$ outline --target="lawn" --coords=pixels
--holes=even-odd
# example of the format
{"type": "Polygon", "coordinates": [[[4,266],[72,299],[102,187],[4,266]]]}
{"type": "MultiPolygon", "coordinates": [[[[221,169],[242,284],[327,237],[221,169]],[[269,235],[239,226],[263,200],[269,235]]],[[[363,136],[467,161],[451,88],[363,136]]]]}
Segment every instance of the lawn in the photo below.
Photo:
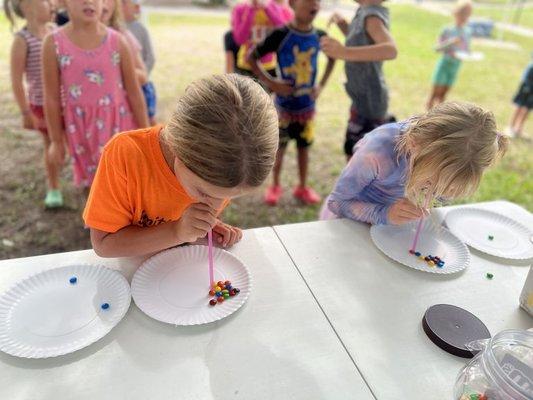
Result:
{"type": "MultiPolygon", "coordinates": [[[[55,212],[46,212],[41,208],[45,190],[40,140],[36,133],[19,130],[18,117],[9,88],[8,61],[10,34],[5,19],[0,19],[0,118],[0,175],[0,200],[3,206],[0,216],[0,258],[31,255],[86,248],[90,247],[87,231],[83,229],[80,216],[84,201],[83,196],[71,188],[69,167],[63,170],[64,191],[67,199],[67,209],[55,212]]],[[[222,35],[228,26],[228,18],[212,16],[180,16],[153,14],[148,19],[157,54],[157,64],[152,77],[159,92],[159,120],[164,121],[172,110],[174,102],[190,81],[198,77],[223,71],[222,35]]],[[[392,32],[398,44],[399,56],[395,61],[386,63],[386,75],[391,91],[391,111],[400,119],[423,111],[430,86],[430,78],[437,56],[431,49],[440,29],[450,19],[411,6],[391,4],[392,32]]],[[[533,46],[533,39],[506,34],[506,39],[515,41],[519,48],[511,49],[475,44],[474,48],[486,54],[484,62],[465,64],[450,99],[471,101],[494,111],[502,130],[513,112],[510,102],[533,46]]],[[[317,138],[311,154],[310,182],[324,197],[330,191],[345,162],[342,150],[343,137],[348,113],[349,101],[343,90],[344,72],[340,62],[318,103],[317,138]]],[[[477,194],[466,201],[481,201],[504,198],[522,205],[533,212],[533,159],[530,155],[533,149],[530,140],[514,141],[506,158],[487,173],[477,194]]],[[[226,221],[245,228],[304,221],[316,219],[319,207],[303,207],[291,198],[291,189],[296,181],[295,153],[291,147],[284,166],[283,180],[286,191],[279,207],[270,208],[262,204],[262,190],[251,196],[234,201],[225,213],[226,221]]],[[[530,120],[525,129],[533,134],[533,124],[530,120]]],[[[326,22],[322,18],[316,25],[324,27],[326,22]]],[[[329,34],[340,36],[333,28],[329,34]]]]}
{"type": "Polygon", "coordinates": [[[519,10],[515,7],[508,9],[505,5],[499,6],[495,6],[475,5],[474,10],[474,15],[477,17],[486,17],[491,19],[496,22],[514,23],[521,26],[533,29],[533,4],[530,3],[521,10],[519,10]]]}

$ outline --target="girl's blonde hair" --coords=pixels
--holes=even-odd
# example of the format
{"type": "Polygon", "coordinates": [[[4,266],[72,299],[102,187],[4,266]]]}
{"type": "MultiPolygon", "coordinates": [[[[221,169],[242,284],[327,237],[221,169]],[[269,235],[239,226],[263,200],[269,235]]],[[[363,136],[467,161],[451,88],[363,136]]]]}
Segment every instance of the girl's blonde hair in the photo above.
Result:
{"type": "Polygon", "coordinates": [[[398,154],[407,156],[409,166],[405,192],[406,197],[416,203],[420,201],[419,194],[429,180],[428,189],[432,190],[432,198],[441,197],[462,197],[470,195],[477,189],[485,169],[493,164],[507,150],[508,138],[498,133],[494,116],[491,112],[469,103],[449,103],[440,104],[425,114],[412,118],[405,133],[401,135],[397,144],[398,154]]]}
{"type": "Polygon", "coordinates": [[[3,5],[5,14],[11,25],[12,30],[16,24],[15,20],[15,16],[25,20],[25,17],[21,7],[21,3],[25,0],[4,0],[3,5]]]}
{"type": "Polygon", "coordinates": [[[122,7],[121,0],[111,0],[114,2],[115,6],[109,22],[109,27],[110,27],[119,32],[123,32],[127,29],[126,28],[122,13],[122,7]]]}
{"type": "Polygon", "coordinates": [[[228,188],[240,186],[258,187],[265,181],[273,166],[278,145],[278,120],[276,111],[270,96],[252,79],[233,74],[216,75],[193,82],[178,101],[177,106],[168,124],[163,131],[163,138],[183,164],[202,179],[216,186],[228,188]]]}

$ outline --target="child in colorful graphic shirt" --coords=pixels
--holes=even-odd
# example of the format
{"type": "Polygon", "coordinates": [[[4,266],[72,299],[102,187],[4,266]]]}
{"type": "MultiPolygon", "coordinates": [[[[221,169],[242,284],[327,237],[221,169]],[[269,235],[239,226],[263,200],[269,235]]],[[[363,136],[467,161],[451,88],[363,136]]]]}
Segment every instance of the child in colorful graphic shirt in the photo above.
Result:
{"type": "Polygon", "coordinates": [[[442,32],[439,38],[439,42],[436,49],[443,53],[437,64],[433,77],[433,90],[427,105],[428,110],[435,105],[445,101],[445,97],[455,82],[461,65],[460,52],[470,52],[471,31],[466,25],[472,12],[472,5],[470,0],[460,0],[457,4],[454,11],[455,22],[455,26],[451,27],[446,27],[442,32]]]}
{"type": "Polygon", "coordinates": [[[314,139],[313,124],[316,99],[329,78],[334,66],[334,60],[329,57],[327,66],[320,83],[315,86],[320,46],[320,40],[326,33],[313,27],[313,22],[320,8],[319,0],[292,0],[288,2],[294,11],[294,20],[290,24],[271,33],[265,40],[254,49],[249,58],[254,72],[276,95],[275,101],[278,112],[280,124],[280,144],[274,169],[273,186],[268,188],[265,197],[265,202],[270,205],[276,205],[283,194],[280,184],[280,175],[283,156],[287,145],[290,139],[295,139],[298,150],[299,184],[294,190],[293,195],[306,204],[314,204],[320,202],[320,197],[311,188],[306,185],[308,162],[308,150],[314,139]],[[275,51],[277,57],[278,69],[282,80],[275,80],[259,65],[258,60],[265,55],[275,51]]]}

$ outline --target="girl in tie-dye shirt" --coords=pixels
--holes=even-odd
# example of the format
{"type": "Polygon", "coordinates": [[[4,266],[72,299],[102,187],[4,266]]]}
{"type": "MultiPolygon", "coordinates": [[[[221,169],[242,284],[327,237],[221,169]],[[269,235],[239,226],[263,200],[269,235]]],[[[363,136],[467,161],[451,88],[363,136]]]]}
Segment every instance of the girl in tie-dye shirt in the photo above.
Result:
{"type": "Polygon", "coordinates": [[[354,148],[354,154],[338,180],[333,191],[325,202],[320,219],[343,217],[373,224],[403,224],[422,217],[429,211],[421,207],[421,200],[463,197],[472,193],[477,189],[483,173],[506,150],[508,139],[497,132],[493,114],[474,105],[466,103],[444,103],[435,107],[427,113],[402,122],[383,125],[366,135],[354,148]]]}

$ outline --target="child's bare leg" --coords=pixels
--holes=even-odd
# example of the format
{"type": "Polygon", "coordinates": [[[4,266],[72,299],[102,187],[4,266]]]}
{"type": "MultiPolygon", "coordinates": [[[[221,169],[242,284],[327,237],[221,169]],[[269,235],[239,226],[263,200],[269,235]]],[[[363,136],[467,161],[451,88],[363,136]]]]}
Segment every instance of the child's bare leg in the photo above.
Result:
{"type": "Polygon", "coordinates": [[[515,120],[515,124],[512,126],[513,130],[517,137],[519,137],[522,135],[524,126],[527,119],[529,113],[529,109],[525,107],[519,107],[517,110],[517,115],[515,120]]]}
{"type": "Polygon", "coordinates": [[[301,188],[306,186],[306,181],[308,169],[309,149],[308,147],[297,148],[298,160],[299,176],[300,184],[301,188]]]}
{"type": "Polygon", "coordinates": [[[439,104],[445,101],[447,95],[450,89],[450,87],[448,86],[442,86],[441,89],[439,100],[440,101],[436,104],[439,104]]]}
{"type": "Polygon", "coordinates": [[[55,190],[59,189],[59,167],[49,159],[48,152],[51,142],[48,136],[43,135],[44,147],[44,159],[48,182],[48,186],[51,190],[55,190]]]}
{"type": "Polygon", "coordinates": [[[440,86],[436,85],[434,85],[432,89],[432,92],[429,99],[427,103],[427,109],[429,110],[433,107],[438,96],[440,86]]]}
{"type": "Polygon", "coordinates": [[[276,160],[273,169],[273,180],[274,186],[279,186],[280,184],[280,177],[282,166],[284,154],[285,152],[286,146],[280,146],[278,149],[276,156],[276,160]]]}

